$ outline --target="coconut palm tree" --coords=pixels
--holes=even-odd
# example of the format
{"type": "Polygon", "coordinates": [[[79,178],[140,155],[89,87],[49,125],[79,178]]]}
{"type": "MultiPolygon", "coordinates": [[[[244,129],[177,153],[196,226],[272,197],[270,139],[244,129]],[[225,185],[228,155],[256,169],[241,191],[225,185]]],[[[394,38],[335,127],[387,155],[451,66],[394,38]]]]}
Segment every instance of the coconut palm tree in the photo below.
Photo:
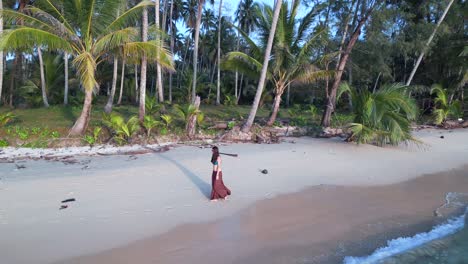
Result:
{"type": "Polygon", "coordinates": [[[381,146],[386,144],[397,145],[401,142],[410,142],[408,141],[419,142],[411,135],[411,122],[415,120],[418,112],[416,102],[408,94],[406,85],[401,84],[385,85],[380,89],[372,93],[365,89],[359,90],[351,87],[346,83],[341,83],[337,99],[345,92],[349,92],[351,95],[353,108],[354,120],[349,126],[351,134],[347,141],[353,141],[361,144],[374,143],[381,146]]]}
{"type": "Polygon", "coordinates": [[[274,13],[272,20],[271,27],[267,43],[264,58],[263,63],[256,94],[249,116],[245,124],[243,125],[242,130],[244,132],[249,132],[255,118],[258,107],[263,90],[265,82],[267,75],[268,66],[274,38],[278,21],[279,15],[281,8],[282,4],[282,0],[277,0],[276,3],[274,13]]]}
{"type": "Polygon", "coordinates": [[[92,103],[93,91],[99,87],[96,77],[96,66],[101,63],[104,55],[111,53],[120,48],[124,49],[124,54],[130,54],[134,57],[146,57],[158,62],[165,67],[172,68],[173,63],[172,58],[167,51],[155,41],[145,43],[137,41],[139,33],[137,28],[126,26],[140,15],[143,8],[154,5],[152,1],[143,1],[134,7],[127,10],[119,15],[117,11],[124,6],[125,0],[100,0],[88,1],[74,0],[60,1],[36,0],[33,6],[26,6],[27,11],[25,14],[11,10],[4,10],[2,14],[5,20],[22,20],[25,25],[19,25],[4,31],[0,38],[0,50],[14,50],[22,48],[31,48],[35,45],[44,47],[50,50],[58,50],[67,52],[74,57],[73,63],[80,77],[81,84],[85,92],[85,98],[82,113],[70,131],[70,135],[80,135],[84,133],[89,122],[92,103]]]}
{"type": "MultiPolygon", "coordinates": [[[[304,18],[299,20],[300,24],[296,24],[299,5],[301,1],[296,1],[290,10],[287,3],[282,4],[272,50],[272,54],[268,71],[268,79],[272,81],[274,85],[274,102],[271,115],[268,122],[270,126],[275,122],[279,109],[282,96],[285,90],[290,84],[299,82],[306,83],[310,83],[330,75],[328,71],[320,70],[311,63],[310,59],[316,39],[322,33],[312,34],[308,30],[313,22],[316,14],[318,14],[319,9],[312,9],[304,18]]],[[[257,9],[259,34],[262,44],[257,45],[248,37],[246,33],[242,33],[249,44],[251,48],[253,57],[241,52],[232,52],[228,54],[227,60],[224,65],[228,68],[233,70],[237,69],[245,74],[257,73],[261,66],[259,58],[263,57],[262,50],[269,37],[269,31],[271,24],[273,11],[271,7],[264,4],[261,8],[257,9]]]]}

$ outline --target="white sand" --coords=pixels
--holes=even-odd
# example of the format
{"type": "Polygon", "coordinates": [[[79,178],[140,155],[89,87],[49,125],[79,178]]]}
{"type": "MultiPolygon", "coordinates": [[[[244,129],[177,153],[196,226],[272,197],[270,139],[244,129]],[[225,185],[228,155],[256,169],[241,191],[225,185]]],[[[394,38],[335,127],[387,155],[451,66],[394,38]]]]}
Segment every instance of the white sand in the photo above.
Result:
{"type": "Polygon", "coordinates": [[[60,162],[35,161],[13,164],[0,164],[0,254],[2,263],[49,263],[75,256],[94,253],[165,232],[182,223],[215,220],[234,213],[258,200],[271,198],[281,193],[294,192],[310,186],[322,184],[355,185],[380,185],[400,182],[428,173],[433,173],[459,167],[468,163],[468,130],[443,131],[427,130],[415,134],[428,145],[421,147],[395,148],[380,148],[372,146],[359,146],[345,143],[337,139],[289,139],[297,142],[272,145],[236,144],[221,147],[221,151],[240,154],[239,158],[224,157],[224,181],[234,193],[228,202],[209,202],[207,197],[210,191],[211,177],[210,150],[191,147],[180,147],[168,152],[140,155],[135,159],[125,156],[78,157],[81,163],[66,165],[60,162]],[[66,210],[59,210],[61,199],[76,198],[66,210]],[[264,175],[258,170],[267,168],[270,174],[264,175]],[[25,165],[25,169],[18,169],[16,165],[25,165]],[[440,139],[441,133],[446,138],[440,139]]]}

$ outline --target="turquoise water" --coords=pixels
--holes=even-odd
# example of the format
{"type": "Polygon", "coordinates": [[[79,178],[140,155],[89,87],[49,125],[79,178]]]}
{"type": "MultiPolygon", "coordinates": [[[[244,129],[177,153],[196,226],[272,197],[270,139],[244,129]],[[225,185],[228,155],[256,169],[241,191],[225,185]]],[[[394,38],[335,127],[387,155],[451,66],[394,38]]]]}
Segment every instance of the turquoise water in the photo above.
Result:
{"type": "Polygon", "coordinates": [[[468,209],[466,201],[467,194],[459,194],[449,193],[446,198],[447,203],[439,209],[443,210],[447,207],[456,207],[461,206],[466,209],[463,215],[450,219],[446,223],[436,226],[430,232],[421,233],[411,237],[402,237],[388,241],[387,246],[378,249],[368,256],[360,257],[355,257],[349,256],[344,259],[344,264],[468,264],[468,209]],[[463,198],[463,203],[460,202],[463,198]]]}

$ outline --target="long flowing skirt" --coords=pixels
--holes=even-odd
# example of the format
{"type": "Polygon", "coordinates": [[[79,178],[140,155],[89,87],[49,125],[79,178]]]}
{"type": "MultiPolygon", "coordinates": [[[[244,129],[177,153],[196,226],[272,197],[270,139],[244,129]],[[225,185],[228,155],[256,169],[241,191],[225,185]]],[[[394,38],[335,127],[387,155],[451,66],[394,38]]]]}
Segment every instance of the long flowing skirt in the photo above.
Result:
{"type": "Polygon", "coordinates": [[[211,200],[220,199],[224,199],[227,195],[231,195],[231,191],[225,186],[222,177],[222,172],[219,172],[219,176],[217,180],[216,177],[216,171],[213,171],[212,176],[212,185],[211,200]]]}

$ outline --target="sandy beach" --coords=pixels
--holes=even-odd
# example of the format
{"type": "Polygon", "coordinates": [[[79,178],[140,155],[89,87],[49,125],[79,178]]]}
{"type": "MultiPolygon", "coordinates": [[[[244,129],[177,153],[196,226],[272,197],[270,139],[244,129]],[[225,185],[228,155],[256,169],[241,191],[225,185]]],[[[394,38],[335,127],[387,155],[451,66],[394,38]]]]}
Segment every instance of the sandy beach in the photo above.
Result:
{"type": "Polygon", "coordinates": [[[286,138],[284,143],[272,145],[234,144],[220,145],[221,151],[240,154],[238,158],[224,157],[223,171],[225,183],[234,192],[229,201],[209,203],[210,181],[210,149],[191,147],[177,147],[167,152],[136,155],[77,157],[75,163],[25,160],[0,165],[0,253],[4,263],[177,263],[191,258],[190,263],[213,263],[221,258],[227,263],[336,263],[346,255],[367,254],[391,237],[423,231],[446,217],[434,217],[434,210],[443,204],[447,192],[468,192],[467,168],[468,130],[426,130],[414,133],[425,145],[394,148],[381,148],[367,145],[359,146],[336,139],[286,138]],[[59,210],[61,200],[75,198],[67,209],[59,210]],[[260,169],[268,169],[269,174],[261,174],[260,169]]]}

